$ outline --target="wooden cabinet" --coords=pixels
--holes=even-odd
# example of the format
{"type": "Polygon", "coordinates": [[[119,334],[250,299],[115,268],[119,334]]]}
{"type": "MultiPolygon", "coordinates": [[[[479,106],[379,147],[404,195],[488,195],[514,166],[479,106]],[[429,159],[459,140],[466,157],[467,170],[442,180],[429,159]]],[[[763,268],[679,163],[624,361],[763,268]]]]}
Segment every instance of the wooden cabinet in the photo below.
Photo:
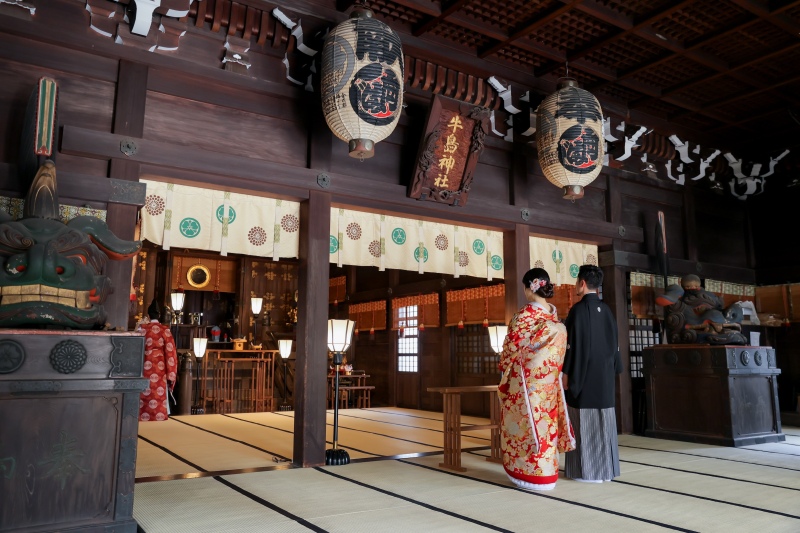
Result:
{"type": "Polygon", "coordinates": [[[781,372],[776,366],[776,356],[774,348],[762,346],[717,346],[688,345],[658,345],[643,349],[643,369],[646,385],[647,411],[646,436],[738,447],[747,445],[786,440],[782,431],[777,395],[777,377],[781,372]]]}
{"type": "Polygon", "coordinates": [[[138,524],[132,519],[140,394],[148,382],[142,378],[144,339],[143,335],[127,333],[39,331],[7,330],[0,335],[0,419],[3,427],[0,450],[0,531],[111,531],[136,533],[138,524]]]}

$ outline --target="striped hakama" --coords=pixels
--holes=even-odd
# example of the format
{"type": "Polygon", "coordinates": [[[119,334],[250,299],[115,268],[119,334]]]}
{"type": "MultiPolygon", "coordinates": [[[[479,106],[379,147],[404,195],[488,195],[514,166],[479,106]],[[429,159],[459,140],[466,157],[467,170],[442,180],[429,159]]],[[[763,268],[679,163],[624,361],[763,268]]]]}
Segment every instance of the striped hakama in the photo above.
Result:
{"type": "Polygon", "coordinates": [[[565,469],[566,477],[573,479],[592,480],[610,480],[620,475],[618,443],[615,412],[615,408],[597,409],[579,409],[568,406],[568,414],[574,430],[576,441],[576,450],[565,453],[565,469]]]}

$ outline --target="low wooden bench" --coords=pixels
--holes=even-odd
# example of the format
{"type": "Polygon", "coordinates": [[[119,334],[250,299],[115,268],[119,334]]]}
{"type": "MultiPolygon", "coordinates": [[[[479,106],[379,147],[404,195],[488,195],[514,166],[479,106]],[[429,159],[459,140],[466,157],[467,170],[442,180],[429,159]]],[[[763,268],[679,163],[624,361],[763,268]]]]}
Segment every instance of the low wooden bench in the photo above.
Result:
{"type": "MultiPolygon", "coordinates": [[[[351,391],[358,392],[358,396],[356,398],[356,408],[369,408],[371,405],[371,391],[376,388],[373,386],[340,386],[339,388],[340,392],[344,391],[349,393],[351,391]]],[[[340,408],[347,407],[347,395],[341,395],[345,397],[340,399],[340,408]],[[344,406],[342,406],[342,401],[344,402],[344,406]]]]}

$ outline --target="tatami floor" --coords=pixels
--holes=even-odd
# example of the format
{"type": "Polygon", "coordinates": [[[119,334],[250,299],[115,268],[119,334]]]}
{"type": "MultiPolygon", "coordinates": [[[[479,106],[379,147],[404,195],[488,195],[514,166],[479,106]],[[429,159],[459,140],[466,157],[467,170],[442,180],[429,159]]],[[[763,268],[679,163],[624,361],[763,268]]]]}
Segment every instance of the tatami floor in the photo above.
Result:
{"type": "MultiPolygon", "coordinates": [[[[291,467],[293,412],[172,417],[169,421],[140,423],[134,514],[143,532],[293,532],[297,531],[362,532],[450,532],[489,531],[538,532],[547,530],[637,532],[641,531],[800,532],[800,428],[784,427],[786,442],[735,448],[713,446],[624,435],[619,437],[622,476],[610,483],[586,484],[561,478],[553,491],[538,493],[516,489],[505,476],[501,465],[488,462],[488,430],[462,435],[464,474],[438,468],[442,458],[442,413],[393,408],[340,410],[339,441],[354,461],[349,465],[302,469],[291,467]]],[[[331,443],[333,415],[329,410],[327,439],[331,443]]],[[[464,423],[486,423],[485,419],[462,417],[464,423]]]]}

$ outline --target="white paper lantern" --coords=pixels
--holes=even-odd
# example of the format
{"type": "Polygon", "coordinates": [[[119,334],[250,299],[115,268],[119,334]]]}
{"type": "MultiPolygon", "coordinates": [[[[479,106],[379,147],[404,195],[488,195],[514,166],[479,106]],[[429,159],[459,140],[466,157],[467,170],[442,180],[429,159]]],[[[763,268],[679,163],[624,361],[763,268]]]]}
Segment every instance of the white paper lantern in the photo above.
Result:
{"type": "Polygon", "coordinates": [[[358,4],[351,14],[351,18],[335,27],[326,39],[322,53],[322,107],[328,126],[337,137],[349,144],[350,156],[362,159],[374,156],[374,144],[389,136],[396,126],[402,109],[404,70],[403,57],[400,39],[387,25],[373,18],[373,12],[358,4]]]}
{"type": "Polygon", "coordinates": [[[594,180],[602,169],[604,156],[602,112],[599,102],[591,93],[578,87],[576,80],[564,79],[559,84],[558,90],[544,99],[537,109],[537,119],[536,140],[540,163],[545,177],[552,183],[564,189],[564,198],[572,200],[582,198],[584,194],[583,188],[594,180]]]}

